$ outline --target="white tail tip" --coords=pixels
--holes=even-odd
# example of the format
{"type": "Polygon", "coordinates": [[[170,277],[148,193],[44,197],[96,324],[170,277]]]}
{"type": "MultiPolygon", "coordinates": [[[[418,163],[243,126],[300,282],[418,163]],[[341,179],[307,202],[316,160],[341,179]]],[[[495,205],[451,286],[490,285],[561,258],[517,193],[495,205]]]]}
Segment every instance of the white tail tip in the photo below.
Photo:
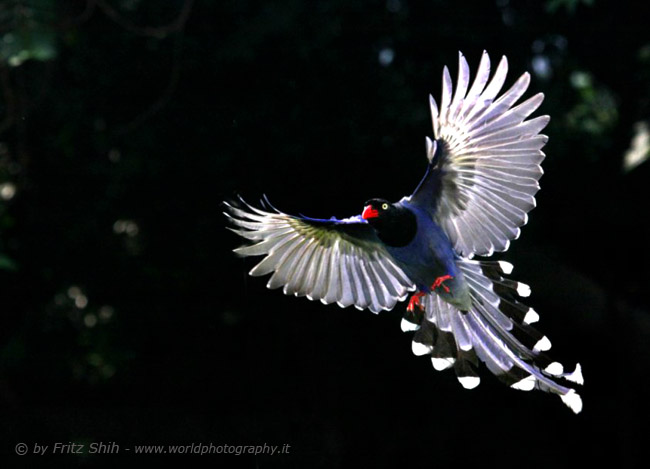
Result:
{"type": "Polygon", "coordinates": [[[530,308],[526,313],[525,318],[524,316],[523,322],[526,324],[532,324],[538,322],[540,318],[538,314],[534,309],[530,308]]]}
{"type": "Polygon", "coordinates": [[[530,375],[525,378],[511,385],[511,388],[518,390],[525,391],[530,391],[534,389],[536,381],[535,377],[532,375],[530,375]]]}
{"type": "Polygon", "coordinates": [[[434,347],[426,345],[422,343],[414,341],[412,341],[412,351],[414,355],[419,356],[425,355],[431,353],[434,347]]]}
{"type": "Polygon", "coordinates": [[[575,369],[572,373],[566,375],[565,378],[566,379],[570,381],[574,382],[580,385],[584,385],[584,379],[582,373],[581,366],[578,362],[575,369]]]}
{"type": "Polygon", "coordinates": [[[403,318],[400,325],[403,332],[411,332],[420,329],[420,326],[407,320],[403,318]]]}
{"type": "Polygon", "coordinates": [[[581,397],[572,388],[568,393],[560,396],[562,400],[573,412],[577,414],[582,411],[583,405],[581,397]]]}
{"type": "Polygon", "coordinates": [[[504,273],[505,274],[510,274],[513,270],[514,266],[510,263],[505,261],[498,261],[498,263],[501,269],[504,273]]]}
{"type": "Polygon", "coordinates": [[[480,383],[480,379],[479,377],[471,376],[465,376],[463,377],[459,377],[458,379],[461,385],[466,389],[473,389],[477,387],[480,383]]]}
{"type": "Polygon", "coordinates": [[[531,288],[527,285],[522,283],[518,283],[517,286],[517,294],[522,297],[526,297],[530,296],[531,292],[531,288]]]}
{"type": "Polygon", "coordinates": [[[455,359],[453,358],[442,358],[432,357],[431,361],[433,366],[435,370],[440,371],[450,368],[455,363],[455,359]]]}
{"type": "Polygon", "coordinates": [[[564,370],[563,365],[558,362],[553,362],[547,366],[544,370],[546,372],[554,376],[560,376],[563,374],[564,370]]]}
{"type": "Polygon", "coordinates": [[[549,339],[545,336],[539,340],[533,348],[533,351],[538,352],[542,352],[550,350],[551,346],[551,343],[549,339]]]}

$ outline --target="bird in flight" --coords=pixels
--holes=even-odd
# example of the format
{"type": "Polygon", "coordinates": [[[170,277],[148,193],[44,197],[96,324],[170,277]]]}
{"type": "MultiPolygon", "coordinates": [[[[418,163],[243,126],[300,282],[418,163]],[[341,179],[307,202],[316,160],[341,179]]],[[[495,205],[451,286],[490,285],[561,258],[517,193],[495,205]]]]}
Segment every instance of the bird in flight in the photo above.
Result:
{"type": "Polygon", "coordinates": [[[320,219],[290,215],[276,210],[264,196],[259,208],[240,200],[224,204],[233,231],[251,242],[235,250],[240,256],[265,256],[249,273],[254,276],[272,274],[267,285],[271,289],[281,288],[285,294],[378,312],[391,309],[411,295],[401,323],[404,332],[414,331],[412,346],[413,354],[429,356],[436,371],[453,368],[461,385],[470,390],[480,384],[479,361],[511,388],[524,391],[536,389],[557,394],[574,413],[582,411],[582,401],[573,383],[584,384],[580,364],[571,373],[547,355],[551,341],[532,326],[540,317],[520,300],[530,295],[530,287],[507,277],[514,267],[508,262],[483,259],[506,250],[528,220],[528,213],[535,205],[544,154],[541,150],[549,138],[539,133],[549,122],[548,115],[528,119],[545,98],[541,92],[516,105],[529,86],[530,75],[526,72],[506,91],[500,94],[509,68],[504,55],[490,79],[490,57],[484,51],[470,87],[470,68],[461,52],[455,92],[448,68],[444,67],[440,106],[430,97],[434,139],[426,138],[427,171],[413,193],[394,203],[377,197],[367,201],[360,215],[344,219],[320,219]]]}

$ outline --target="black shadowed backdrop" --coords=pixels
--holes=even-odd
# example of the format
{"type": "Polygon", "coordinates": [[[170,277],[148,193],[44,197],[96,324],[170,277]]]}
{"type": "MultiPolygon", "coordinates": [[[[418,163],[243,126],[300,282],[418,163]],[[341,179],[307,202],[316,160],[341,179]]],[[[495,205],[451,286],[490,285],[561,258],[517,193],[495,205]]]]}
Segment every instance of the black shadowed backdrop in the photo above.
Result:
{"type": "Polygon", "coordinates": [[[650,133],[650,37],[643,3],[596,0],[495,1],[329,0],[169,1],[121,0],[11,0],[0,4],[0,427],[3,467],[34,467],[38,447],[68,466],[112,465],[135,452],[136,445],[184,445],[178,461],[249,467],[441,467],[457,464],[544,466],[577,463],[588,456],[611,459],[624,468],[640,463],[647,435],[643,403],[649,383],[650,298],[648,200],[650,133]],[[474,72],[484,48],[496,63],[502,54],[509,58],[508,86],[525,70],[533,75],[527,97],[541,91],[547,96],[537,115],[551,114],[541,188],[527,226],[508,252],[497,256],[515,264],[513,277],[533,287],[528,303],[541,314],[540,328],[553,342],[552,356],[567,365],[582,362],[584,411],[576,417],[555,395],[510,390],[481,368],[482,384],[471,392],[461,388],[452,371],[435,372],[427,358],[412,356],[410,338],[399,326],[404,303],[381,315],[290,297],[265,289],[266,279],[247,277],[256,260],[237,258],[231,251],[241,240],[227,230],[220,203],[240,193],[254,203],[264,194],[282,211],[326,218],[356,215],[371,196],[396,200],[413,191],[426,166],[425,135],[432,136],[427,94],[439,98],[442,66],[448,65],[455,77],[460,49],[474,72]],[[186,454],[212,445],[228,453],[249,445],[286,447],[285,455],[186,454]],[[19,442],[27,445],[27,455],[16,456],[19,442]]]}

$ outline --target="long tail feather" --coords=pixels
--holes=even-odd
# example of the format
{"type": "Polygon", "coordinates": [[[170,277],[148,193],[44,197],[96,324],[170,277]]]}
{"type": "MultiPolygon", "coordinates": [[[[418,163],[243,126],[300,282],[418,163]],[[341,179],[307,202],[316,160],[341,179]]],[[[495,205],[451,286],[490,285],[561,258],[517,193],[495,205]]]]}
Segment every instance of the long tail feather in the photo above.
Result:
{"type": "Polygon", "coordinates": [[[574,372],[565,372],[565,367],[549,358],[545,353],[551,346],[549,339],[531,326],[539,317],[535,311],[521,303],[517,298],[530,295],[530,289],[522,284],[504,277],[512,271],[512,265],[504,262],[463,260],[458,263],[470,288],[472,307],[469,311],[463,312],[445,301],[433,291],[421,300],[424,312],[420,315],[408,311],[402,322],[403,331],[416,330],[413,340],[413,350],[416,355],[429,355],[436,371],[453,367],[462,386],[468,389],[476,387],[481,382],[476,370],[480,359],[494,375],[513,389],[527,391],[535,389],[559,395],[563,402],[577,414],[582,410],[582,400],[572,384],[584,384],[579,363],[574,372]]]}

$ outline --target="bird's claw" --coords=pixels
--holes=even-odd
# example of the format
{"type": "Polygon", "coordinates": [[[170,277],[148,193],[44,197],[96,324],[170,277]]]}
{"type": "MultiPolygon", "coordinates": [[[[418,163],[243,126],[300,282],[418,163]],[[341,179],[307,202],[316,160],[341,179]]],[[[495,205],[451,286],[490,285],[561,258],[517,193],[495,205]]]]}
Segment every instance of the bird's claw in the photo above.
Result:
{"type": "Polygon", "coordinates": [[[431,286],[431,289],[434,290],[440,287],[442,287],[446,293],[450,293],[450,289],[443,283],[444,281],[453,279],[454,277],[450,275],[445,275],[437,278],[431,286]]]}
{"type": "Polygon", "coordinates": [[[420,304],[420,298],[426,294],[422,292],[418,292],[414,294],[413,294],[410,299],[407,307],[407,311],[414,312],[416,307],[422,309],[422,307],[420,304]]]}
{"type": "MultiPolygon", "coordinates": [[[[416,307],[422,309],[422,305],[420,303],[420,299],[427,294],[423,292],[417,292],[412,295],[409,301],[409,303],[406,309],[410,312],[414,312],[416,307]]],[[[453,279],[454,277],[450,275],[445,275],[436,278],[434,282],[431,286],[432,291],[438,288],[442,287],[446,293],[450,293],[450,288],[443,284],[447,280],[453,279]]]]}

